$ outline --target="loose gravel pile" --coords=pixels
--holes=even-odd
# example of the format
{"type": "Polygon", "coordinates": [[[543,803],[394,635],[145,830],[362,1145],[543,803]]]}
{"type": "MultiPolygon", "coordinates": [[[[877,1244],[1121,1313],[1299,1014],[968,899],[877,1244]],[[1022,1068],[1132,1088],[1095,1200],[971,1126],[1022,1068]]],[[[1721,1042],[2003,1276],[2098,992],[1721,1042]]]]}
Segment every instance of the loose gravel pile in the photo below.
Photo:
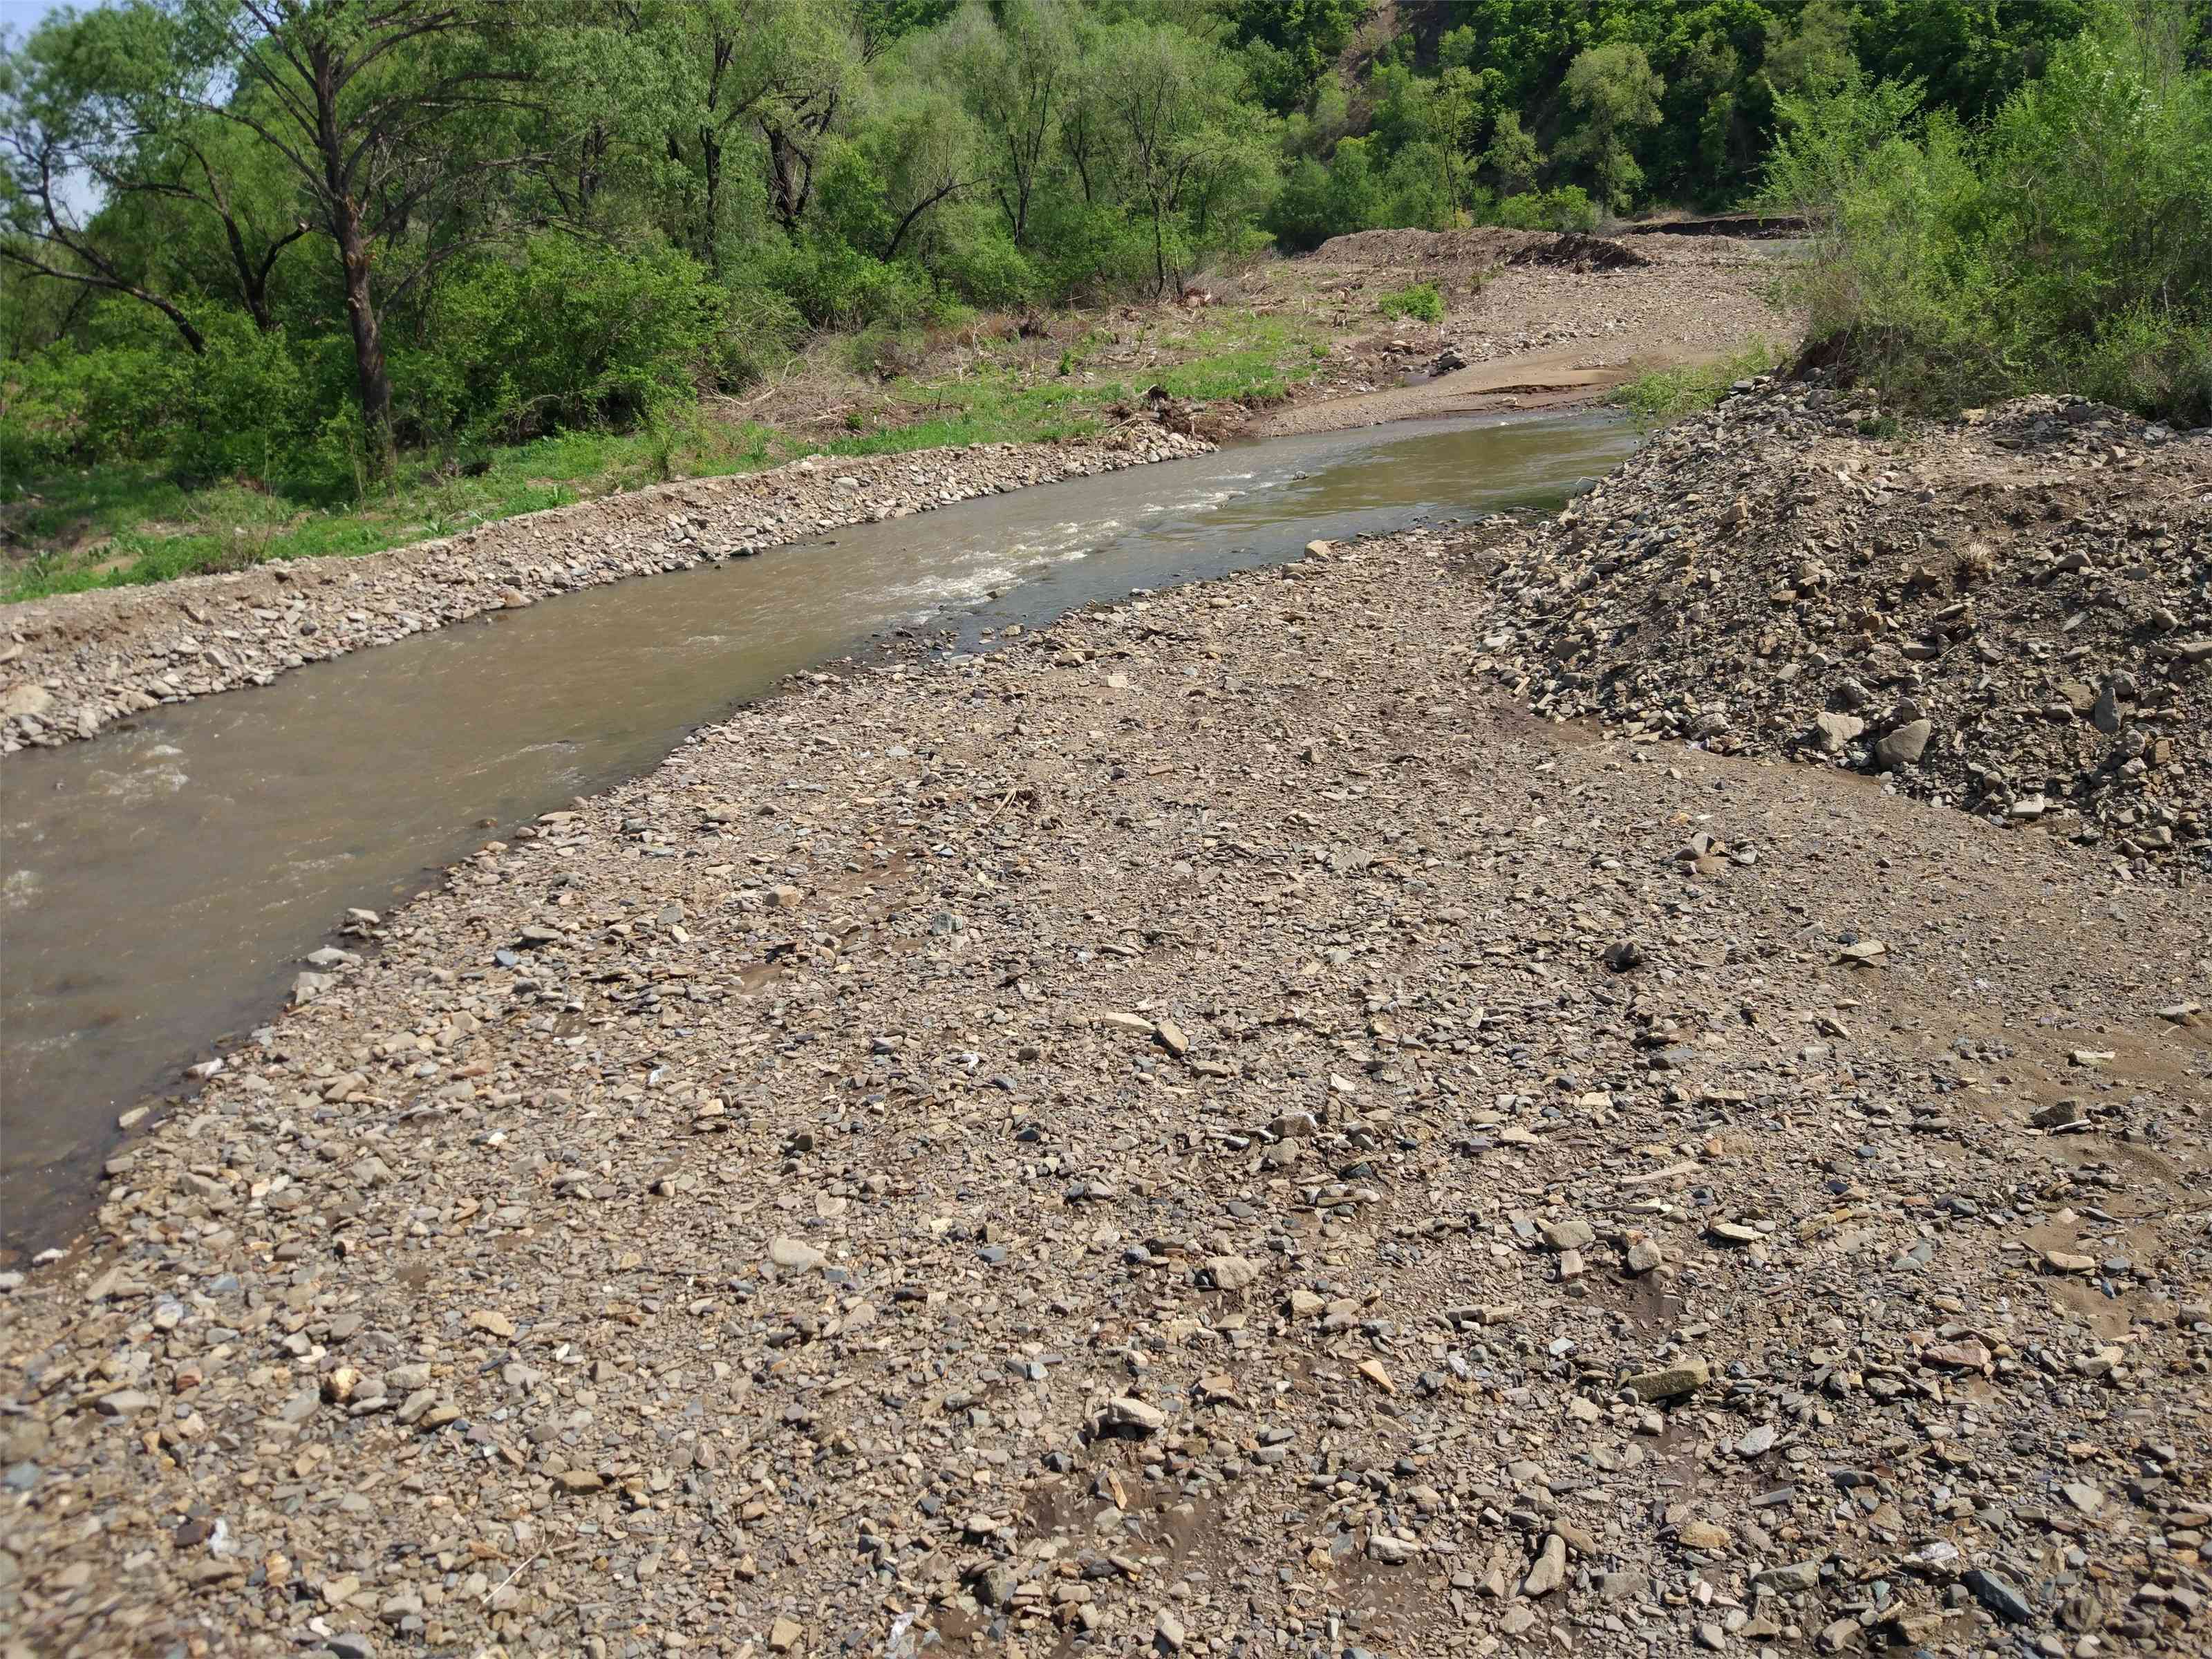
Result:
{"type": "Polygon", "coordinates": [[[1891,776],[1900,788],[2011,825],[2033,824],[2135,868],[2173,858],[2212,864],[2212,434],[2186,437],[2094,404],[2032,398],[1899,442],[1866,394],[1765,384],[1672,429],[1570,512],[1507,550],[1494,581],[1507,615],[1483,622],[1499,672],[1556,719],[1596,714],[1641,742],[1686,737],[1720,753],[1783,754],[1891,776]]]}
{"type": "Polygon", "coordinates": [[[1416,534],[1072,617],[986,659],[827,672],[695,738],[652,775],[495,842],[318,971],[201,1097],[115,1161],[86,1248],[0,1297],[0,1630],[36,1655],[915,1655],[921,1651],[1271,1656],[1945,1654],[2203,1652],[2208,1641],[2212,1250],[2205,1230],[2207,902],[1843,774],[1552,728],[1489,686],[1479,547],[1416,534]]]}
{"type": "Polygon", "coordinates": [[[505,520],[455,536],[379,554],[270,563],[239,573],[75,594],[0,608],[0,754],[89,738],[116,720],[168,702],[270,681],[285,671],[568,591],[750,555],[859,522],[878,522],[1009,489],[1209,452],[1212,445],[1146,422],[1076,444],[994,444],[871,458],[808,459],[756,475],[686,482],[505,520]]]}

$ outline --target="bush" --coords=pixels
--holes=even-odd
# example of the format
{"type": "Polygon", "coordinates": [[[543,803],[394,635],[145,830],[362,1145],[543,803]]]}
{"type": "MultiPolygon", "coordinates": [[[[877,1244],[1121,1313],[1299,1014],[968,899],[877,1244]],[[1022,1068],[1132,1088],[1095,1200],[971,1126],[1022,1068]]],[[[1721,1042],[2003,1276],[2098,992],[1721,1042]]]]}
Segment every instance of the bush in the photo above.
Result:
{"type": "Polygon", "coordinates": [[[768,286],[783,295],[808,324],[823,327],[858,328],[878,322],[898,329],[926,321],[931,307],[927,276],[911,264],[884,262],[838,239],[812,238],[775,247],[763,259],[760,271],[768,286]]]}
{"type": "Polygon", "coordinates": [[[1586,233],[1595,228],[1597,220],[1596,205],[1581,186],[1565,185],[1547,191],[1531,191],[1506,197],[1496,204],[1489,221],[1501,227],[1528,230],[1586,233]]]}
{"type": "Polygon", "coordinates": [[[686,255],[665,248],[626,256],[555,236],[532,240],[516,260],[485,260],[448,279],[412,341],[391,353],[402,438],[433,441],[462,434],[519,440],[559,428],[633,422],[659,404],[690,396],[697,387],[737,383],[749,363],[732,297],[686,255]]]}
{"type": "MultiPolygon", "coordinates": [[[[531,241],[514,260],[485,259],[451,274],[430,312],[386,334],[397,430],[403,441],[452,448],[491,438],[512,441],[563,427],[632,423],[661,404],[688,399],[699,386],[738,385],[758,371],[764,350],[789,337],[795,319],[787,302],[757,295],[742,298],[711,282],[691,258],[665,249],[627,257],[552,236],[531,241]]],[[[363,475],[351,343],[346,337],[259,331],[244,311],[209,304],[192,312],[206,349],[194,356],[151,311],[118,301],[100,309],[85,346],[63,343],[9,365],[0,396],[0,465],[17,473],[109,459],[153,461],[181,483],[240,477],[293,493],[349,494],[363,475]]]]}
{"type": "Polygon", "coordinates": [[[1458,216],[1455,192],[1464,191],[1466,169],[1459,158],[1435,143],[1424,142],[1408,145],[1393,158],[1384,175],[1385,218],[1390,227],[1439,230],[1452,228],[1458,216]]]}
{"type": "Polygon", "coordinates": [[[1439,289],[1435,283],[1415,283],[1384,295],[1378,302],[1378,308],[1383,315],[1390,317],[1409,317],[1433,324],[1443,321],[1444,308],[1439,289]]]}
{"type": "Polygon", "coordinates": [[[1057,198],[1040,203],[1032,219],[1033,240],[1043,262],[1040,272],[1046,297],[1056,302],[1143,292],[1149,295],[1153,280],[1152,254],[1148,232],[1109,205],[1057,198]]]}
{"type": "Polygon", "coordinates": [[[933,261],[938,276],[969,304],[987,308],[1012,309],[1034,304],[1043,288],[1037,270],[1026,254],[1001,231],[994,229],[972,235],[949,237],[933,261]]]}
{"type": "Polygon", "coordinates": [[[2014,93],[1978,138],[1938,117],[1917,128],[1893,113],[1910,91],[1844,76],[1780,106],[1787,132],[1769,171],[1769,197],[1809,206],[1821,226],[1815,258],[1797,286],[1815,349],[1902,407],[1937,412],[2027,391],[2080,391],[2188,425],[2212,422],[2212,76],[2195,70],[2132,9],[2116,8],[2054,54],[2045,76],[2014,93]]]}
{"type": "Polygon", "coordinates": [[[1266,223],[1280,245],[1291,252],[1304,252],[1318,246],[1334,234],[1330,216],[1328,171],[1321,162],[1310,157],[1298,161],[1291,169],[1270,207],[1266,223]]]}
{"type": "Polygon", "coordinates": [[[272,483],[316,482],[319,470],[310,457],[316,425],[314,380],[300,352],[280,331],[264,334],[241,312],[209,306],[192,313],[206,348],[198,356],[185,350],[165,319],[119,300],[102,308],[83,347],[64,341],[10,364],[0,389],[0,471],[19,475],[109,459],[152,460],[184,483],[241,475],[272,483]]]}
{"type": "Polygon", "coordinates": [[[1776,366],[1777,358],[1771,348],[1762,339],[1729,356],[1709,362],[1649,371],[1615,390],[1609,400],[1626,411],[1639,430],[1649,430],[1719,404],[1735,381],[1767,373],[1776,366]]]}

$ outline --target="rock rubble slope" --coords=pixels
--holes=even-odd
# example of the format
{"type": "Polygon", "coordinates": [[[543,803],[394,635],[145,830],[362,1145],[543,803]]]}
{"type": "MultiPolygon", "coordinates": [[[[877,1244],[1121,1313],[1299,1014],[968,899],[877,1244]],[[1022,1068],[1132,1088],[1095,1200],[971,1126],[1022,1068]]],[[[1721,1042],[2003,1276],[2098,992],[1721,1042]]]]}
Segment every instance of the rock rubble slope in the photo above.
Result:
{"type": "Polygon", "coordinates": [[[2200,890],[2120,881],[2039,828],[2012,832],[1832,771],[1579,734],[1531,720],[1490,687],[1479,546],[1417,534],[1073,617],[984,659],[823,672],[689,743],[653,775],[488,847],[399,915],[355,921],[381,948],[317,980],[181,1114],[114,1164],[88,1247],[0,1298],[1,1628],[38,1655],[1091,1652],[1333,1656],[2034,1651],[2056,1656],[2204,1650],[2212,1268],[2205,1182],[2207,908],[2200,890]]]}
{"type": "Polygon", "coordinates": [[[996,444],[863,458],[810,458],[757,475],[692,480],[503,520],[456,535],[370,556],[293,561],[142,587],[100,590],[0,608],[0,754],[91,737],[115,720],[159,705],[270,681],[289,670],[565,592],[763,551],[858,522],[878,522],[1018,488],[1209,452],[1212,444],[1143,423],[1073,444],[996,444]]]}
{"type": "Polygon", "coordinates": [[[1508,613],[1486,629],[1499,673],[1555,719],[1597,714],[1640,742],[1686,737],[1720,753],[1786,755],[1892,776],[1901,788],[2008,824],[2039,823],[2095,856],[2136,868],[2175,859],[2212,866],[2212,434],[2188,438],[2096,404],[2045,398],[2013,403],[1948,428],[1896,441],[1868,394],[1794,385],[1751,390],[1671,430],[1565,514],[1505,550],[1494,581],[1508,613]]]}

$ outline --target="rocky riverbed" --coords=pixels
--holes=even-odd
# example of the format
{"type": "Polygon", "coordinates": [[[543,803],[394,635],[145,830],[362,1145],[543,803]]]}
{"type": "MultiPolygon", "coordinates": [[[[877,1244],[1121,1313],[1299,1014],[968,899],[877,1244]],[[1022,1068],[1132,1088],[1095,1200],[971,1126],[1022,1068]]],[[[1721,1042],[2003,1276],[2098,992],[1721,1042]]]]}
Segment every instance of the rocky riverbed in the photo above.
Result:
{"type": "MultiPolygon", "coordinates": [[[[0,1629],[35,1654],[902,1654],[946,1650],[1343,1656],[2035,1651],[2061,1658],[2204,1649],[2212,1253],[2206,1234],[2208,906],[2201,888],[2136,881],[2039,821],[2003,827],[1865,775],[1534,720],[1496,681],[1520,623],[1490,586],[1533,545],[1497,526],[1328,549],[1302,562],[1074,616],[982,659],[830,669],[695,738],[653,775],[489,845],[400,913],[354,917],[359,947],[303,965],[296,1008],[234,1055],[202,1097],[112,1163],[92,1237],[0,1298],[0,1629]]],[[[1618,483],[1534,544],[1560,551],[1624,495],[1618,483]]]]}
{"type": "Polygon", "coordinates": [[[295,561],[143,587],[101,590],[0,608],[0,754],[91,737],[116,720],[168,702],[268,682],[289,670],[569,591],[760,552],[852,524],[880,521],[1025,486],[1208,452],[1211,444],[1142,422],[1092,440],[1066,444],[1000,444],[865,458],[808,459],[756,475],[690,481],[505,520],[456,535],[375,555],[295,561]]]}

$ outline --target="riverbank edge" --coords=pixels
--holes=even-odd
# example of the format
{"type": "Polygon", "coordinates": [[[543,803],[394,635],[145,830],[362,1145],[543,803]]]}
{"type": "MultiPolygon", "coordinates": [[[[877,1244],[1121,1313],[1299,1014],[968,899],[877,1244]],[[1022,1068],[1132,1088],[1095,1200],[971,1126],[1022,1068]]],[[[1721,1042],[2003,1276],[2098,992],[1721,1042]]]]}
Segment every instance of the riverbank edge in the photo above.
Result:
{"type": "Polygon", "coordinates": [[[0,607],[0,756],[91,738],[125,718],[166,705],[270,683],[283,672],[567,592],[761,553],[859,524],[884,520],[1024,488],[1210,453],[1217,447],[1204,439],[1144,425],[1073,442],[1000,443],[845,460],[806,458],[762,473],[683,481],[491,522],[468,531],[374,554],[285,562],[137,588],[88,591],[0,607]]]}

